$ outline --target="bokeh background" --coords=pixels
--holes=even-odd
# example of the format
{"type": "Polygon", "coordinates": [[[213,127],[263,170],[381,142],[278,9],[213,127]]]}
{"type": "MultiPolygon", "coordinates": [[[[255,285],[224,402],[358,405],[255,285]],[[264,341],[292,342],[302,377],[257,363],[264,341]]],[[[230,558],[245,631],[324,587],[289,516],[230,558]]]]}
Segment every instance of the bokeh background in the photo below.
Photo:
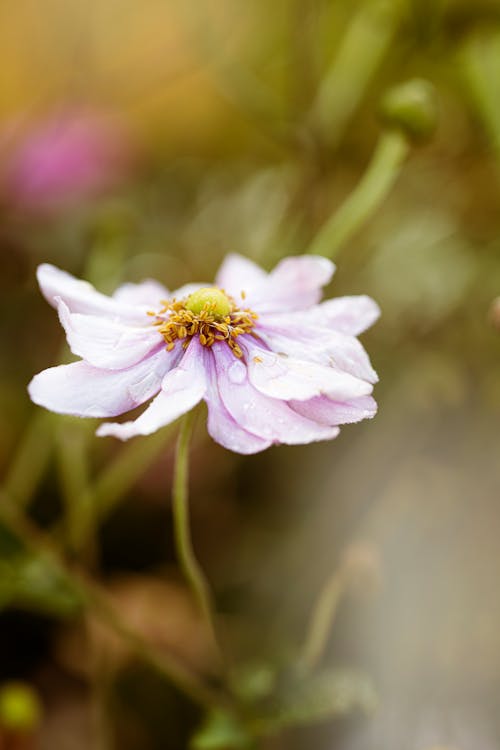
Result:
{"type": "MultiPolygon", "coordinates": [[[[295,0],[231,2],[227,0],[20,0],[0,4],[0,218],[2,359],[0,373],[2,504],[0,531],[0,687],[14,679],[32,687],[41,704],[41,716],[23,736],[3,730],[5,748],[159,750],[184,748],[202,717],[194,704],[100,627],[45,549],[47,535],[71,567],[82,570],[115,600],[124,619],[160,652],[172,653],[198,673],[211,675],[210,648],[176,565],[169,508],[176,426],[125,445],[92,436],[96,424],[46,414],[29,402],[25,388],[33,373],[68,357],[56,317],[36,289],[35,268],[49,261],[110,291],[121,281],[156,277],[172,289],[191,280],[210,280],[227,251],[242,252],[269,269],[282,256],[306,252],[318,231],[359,183],[387,126],[379,118],[379,102],[389,87],[417,76],[436,87],[437,127],[425,143],[412,144],[393,186],[378,207],[336,251],[337,273],[328,295],[368,293],[382,306],[382,319],[362,339],[381,378],[376,393],[380,411],[374,421],[346,427],[335,442],[293,448],[279,447],[250,458],[231,454],[210,441],[200,418],[192,451],[191,494],[195,546],[215,591],[224,639],[241,695],[279,697],[275,732],[262,746],[280,750],[493,750],[500,746],[500,597],[498,583],[500,563],[500,315],[493,301],[500,293],[500,5],[497,0],[295,0]],[[311,613],[326,582],[348,570],[317,680],[296,687],[295,669],[311,613]]],[[[237,747],[236,743],[201,744],[197,747],[237,747]]]]}

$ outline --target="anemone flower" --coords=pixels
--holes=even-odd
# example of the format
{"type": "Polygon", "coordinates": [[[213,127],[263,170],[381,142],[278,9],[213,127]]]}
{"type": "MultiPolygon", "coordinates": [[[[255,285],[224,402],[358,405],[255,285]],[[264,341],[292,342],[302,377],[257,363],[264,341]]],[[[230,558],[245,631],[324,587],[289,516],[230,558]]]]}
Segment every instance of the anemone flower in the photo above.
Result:
{"type": "Polygon", "coordinates": [[[376,303],[367,296],[340,297],[321,302],[321,288],[330,282],[335,266],[325,258],[311,255],[285,258],[269,274],[245,257],[230,254],[222,264],[214,286],[191,284],[171,292],[154,280],[122,285],[110,298],[100,293],[89,284],[45,263],[38,268],[38,279],[43,295],[57,310],[71,351],[82,360],[42,371],[28,385],[32,401],[52,411],[84,417],[111,418],[152,400],[135,421],[103,423],[96,432],[101,436],[111,435],[123,440],[152,433],[176,419],[204,400],[208,408],[208,430],[213,439],[229,450],[245,454],[256,453],[274,444],[301,444],[337,437],[340,426],[374,416],[377,406],[371,394],[377,376],[356,336],[370,326],[380,314],[376,303]]]}

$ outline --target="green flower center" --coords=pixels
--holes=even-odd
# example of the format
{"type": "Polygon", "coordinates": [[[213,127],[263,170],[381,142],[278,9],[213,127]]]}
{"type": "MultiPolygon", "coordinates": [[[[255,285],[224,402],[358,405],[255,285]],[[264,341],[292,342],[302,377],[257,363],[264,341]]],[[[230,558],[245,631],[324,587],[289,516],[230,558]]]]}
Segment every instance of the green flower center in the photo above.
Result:
{"type": "Polygon", "coordinates": [[[222,320],[230,314],[233,308],[231,301],[221,290],[214,287],[206,287],[193,292],[187,299],[184,307],[195,315],[199,315],[203,312],[207,312],[215,318],[222,320]]]}

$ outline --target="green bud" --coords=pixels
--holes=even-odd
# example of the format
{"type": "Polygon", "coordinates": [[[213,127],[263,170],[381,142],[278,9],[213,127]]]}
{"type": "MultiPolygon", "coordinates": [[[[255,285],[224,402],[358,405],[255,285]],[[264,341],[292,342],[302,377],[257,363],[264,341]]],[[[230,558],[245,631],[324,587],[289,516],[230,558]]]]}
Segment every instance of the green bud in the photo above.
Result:
{"type": "Polygon", "coordinates": [[[33,732],[39,725],[42,711],[39,699],[35,691],[29,685],[19,682],[11,682],[3,685],[0,690],[0,726],[6,730],[12,732],[26,733],[33,732]]]}
{"type": "Polygon", "coordinates": [[[425,140],[433,134],[437,124],[437,98],[434,86],[428,81],[421,79],[413,79],[387,90],[381,101],[380,110],[382,119],[386,125],[399,128],[410,138],[416,140],[425,140]]]}
{"type": "Polygon", "coordinates": [[[230,314],[232,308],[232,304],[226,295],[220,290],[214,287],[206,287],[193,292],[187,299],[185,305],[186,309],[197,315],[204,311],[208,311],[218,318],[223,318],[230,314]]]}

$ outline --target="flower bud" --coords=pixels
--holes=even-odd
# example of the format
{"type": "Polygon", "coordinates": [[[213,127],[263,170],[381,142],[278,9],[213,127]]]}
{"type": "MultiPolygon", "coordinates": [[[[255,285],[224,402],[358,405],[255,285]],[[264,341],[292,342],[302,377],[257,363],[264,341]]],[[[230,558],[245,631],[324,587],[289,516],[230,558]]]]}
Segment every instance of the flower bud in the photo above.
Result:
{"type": "Polygon", "coordinates": [[[19,733],[30,733],[36,730],[40,722],[42,712],[39,699],[33,688],[26,684],[21,682],[11,682],[3,685],[0,690],[0,726],[8,732],[19,733]]]}
{"type": "Polygon", "coordinates": [[[204,311],[209,312],[216,317],[221,319],[227,316],[231,312],[232,306],[230,301],[226,295],[220,290],[214,287],[204,287],[194,292],[188,297],[185,305],[186,309],[197,315],[204,311]]]}
{"type": "Polygon", "coordinates": [[[387,126],[395,127],[403,131],[410,139],[419,141],[427,139],[432,136],[437,124],[437,99],[434,86],[428,81],[421,79],[413,79],[393,87],[386,92],[381,101],[380,108],[381,118],[387,126]]]}

